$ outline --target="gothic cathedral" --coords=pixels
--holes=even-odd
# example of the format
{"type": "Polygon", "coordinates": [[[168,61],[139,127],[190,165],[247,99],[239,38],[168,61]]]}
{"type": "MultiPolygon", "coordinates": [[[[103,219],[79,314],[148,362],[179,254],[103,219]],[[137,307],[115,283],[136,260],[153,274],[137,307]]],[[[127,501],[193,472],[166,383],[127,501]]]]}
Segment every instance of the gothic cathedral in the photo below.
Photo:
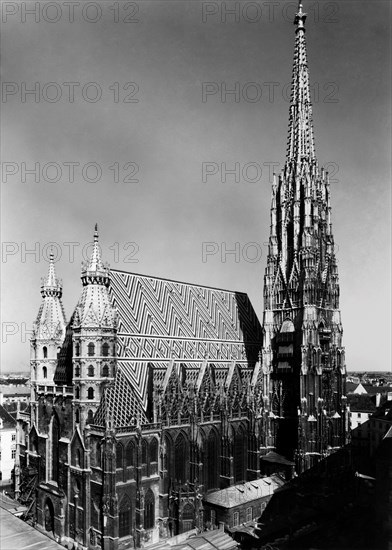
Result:
{"type": "Polygon", "coordinates": [[[19,447],[15,474],[16,494],[28,509],[26,515],[43,528],[52,532],[60,543],[83,550],[159,547],[159,541],[195,529],[201,530],[215,522],[215,511],[207,505],[208,495],[240,483],[258,479],[265,475],[265,458],[278,469],[285,463],[301,472],[346,443],[348,424],[345,391],[345,364],[339,304],[339,288],[331,220],[329,175],[319,169],[315,153],[304,25],[306,16],[300,3],[295,20],[296,36],[286,166],[273,182],[269,250],[264,281],[264,318],[261,326],[247,294],[113,270],[103,263],[96,226],[90,260],[81,267],[81,296],[68,323],[62,306],[62,284],[55,273],[54,258],[50,258],[48,275],[41,284],[42,300],[31,341],[31,403],[27,413],[19,413],[19,425],[24,437],[19,447]]]}

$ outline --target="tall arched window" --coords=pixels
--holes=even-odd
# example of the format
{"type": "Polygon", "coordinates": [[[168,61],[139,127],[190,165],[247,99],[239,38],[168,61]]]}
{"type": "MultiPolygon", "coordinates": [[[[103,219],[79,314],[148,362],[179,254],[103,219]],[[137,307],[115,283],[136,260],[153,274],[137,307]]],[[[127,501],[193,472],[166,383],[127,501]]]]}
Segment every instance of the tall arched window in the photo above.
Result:
{"type": "Polygon", "coordinates": [[[116,447],[116,468],[123,468],[123,447],[121,443],[118,443],[116,447]]]}
{"type": "Polygon", "coordinates": [[[88,387],[88,396],[87,394],[88,399],[94,399],[94,389],[90,387],[89,389],[88,387]]]}
{"type": "Polygon", "coordinates": [[[121,501],[119,507],[119,537],[121,538],[127,536],[131,534],[131,504],[129,499],[126,495],[121,501]]]}
{"type": "Polygon", "coordinates": [[[103,377],[108,377],[109,375],[109,369],[108,365],[104,365],[103,368],[102,373],[103,377]]]}
{"type": "Polygon", "coordinates": [[[239,428],[235,436],[234,443],[234,471],[235,481],[237,482],[246,481],[246,466],[247,444],[247,439],[244,435],[242,428],[239,428]]]}
{"type": "Polygon", "coordinates": [[[101,467],[101,461],[102,463],[101,457],[102,449],[102,445],[100,441],[98,441],[96,447],[96,463],[98,467],[101,467]]]}
{"type": "Polygon", "coordinates": [[[52,422],[52,480],[56,482],[58,481],[59,459],[59,447],[60,431],[60,427],[58,419],[54,414],[52,422]]]}
{"type": "Polygon", "coordinates": [[[80,390],[79,386],[76,386],[75,389],[75,399],[80,399],[80,390]]]}
{"type": "Polygon", "coordinates": [[[150,488],[146,493],[144,505],[144,529],[151,529],[154,527],[155,519],[155,499],[154,494],[150,488]]]}
{"type": "Polygon", "coordinates": [[[102,356],[107,357],[109,354],[109,344],[105,342],[104,344],[103,342],[102,349],[102,356]]]}
{"type": "Polygon", "coordinates": [[[149,451],[150,457],[150,462],[157,462],[158,460],[158,443],[156,438],[155,437],[151,440],[150,445],[150,453],[149,451]]]}
{"type": "Polygon", "coordinates": [[[148,445],[146,440],[144,438],[142,441],[142,464],[147,464],[147,451],[148,445]]]}
{"type": "Polygon", "coordinates": [[[88,376],[90,377],[94,377],[94,367],[93,365],[89,365],[88,368],[88,376]]]}
{"type": "Polygon", "coordinates": [[[135,446],[133,442],[131,441],[130,441],[127,446],[126,449],[126,465],[129,466],[134,466],[135,454],[135,446]]]}
{"type": "Polygon", "coordinates": [[[47,368],[45,365],[43,368],[43,378],[45,378],[46,380],[47,376],[47,368]]]}
{"type": "Polygon", "coordinates": [[[78,356],[76,357],[80,356],[80,344],[78,341],[75,345],[75,356],[78,356]]]}
{"type": "Polygon", "coordinates": [[[187,454],[187,448],[185,439],[183,434],[181,432],[176,439],[175,444],[175,476],[178,482],[179,481],[185,482],[187,479],[187,463],[188,459],[187,454]]]}
{"type": "Polygon", "coordinates": [[[88,346],[88,356],[94,356],[95,352],[95,347],[93,343],[89,343],[88,346]]]}
{"type": "Polygon", "coordinates": [[[219,449],[219,440],[215,431],[216,430],[211,430],[210,434],[209,434],[207,447],[208,447],[207,480],[207,489],[219,488],[219,458],[220,454],[219,449]]]}
{"type": "Polygon", "coordinates": [[[182,513],[182,532],[185,532],[191,530],[194,526],[195,517],[195,513],[194,506],[190,503],[189,503],[184,506],[182,513]]]}
{"type": "Polygon", "coordinates": [[[43,358],[47,358],[47,348],[45,345],[43,348],[43,358]]]}
{"type": "Polygon", "coordinates": [[[79,409],[76,409],[75,412],[75,422],[78,424],[80,421],[80,416],[79,409]]]}
{"type": "Polygon", "coordinates": [[[79,377],[80,375],[80,367],[81,366],[77,365],[75,367],[75,377],[79,377]]]}
{"type": "Polygon", "coordinates": [[[89,410],[88,413],[87,417],[86,424],[92,424],[93,422],[94,414],[92,410],[89,410]]]}

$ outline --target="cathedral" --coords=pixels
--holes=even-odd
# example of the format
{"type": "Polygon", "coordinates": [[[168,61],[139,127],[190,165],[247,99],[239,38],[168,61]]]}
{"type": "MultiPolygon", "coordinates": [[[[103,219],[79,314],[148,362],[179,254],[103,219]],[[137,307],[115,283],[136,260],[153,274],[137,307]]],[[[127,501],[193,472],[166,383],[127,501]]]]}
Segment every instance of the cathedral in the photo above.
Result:
{"type": "Polygon", "coordinates": [[[260,324],[247,294],[110,269],[101,256],[97,225],[90,259],[81,268],[81,296],[69,321],[62,306],[62,284],[56,273],[53,256],[41,285],[42,298],[31,340],[31,402],[27,413],[19,413],[19,440],[15,476],[16,495],[27,507],[26,516],[69,548],[87,549],[158,548],[161,540],[215,525],[217,512],[207,503],[210,495],[237,485],[257,480],[286,464],[301,472],[347,443],[348,421],[345,393],[345,362],[339,306],[339,285],[332,232],[329,175],[319,168],[315,152],[304,25],[306,16],[300,3],[295,19],[295,46],[287,155],[284,169],[273,181],[269,249],[264,280],[264,318],[260,324]]]}

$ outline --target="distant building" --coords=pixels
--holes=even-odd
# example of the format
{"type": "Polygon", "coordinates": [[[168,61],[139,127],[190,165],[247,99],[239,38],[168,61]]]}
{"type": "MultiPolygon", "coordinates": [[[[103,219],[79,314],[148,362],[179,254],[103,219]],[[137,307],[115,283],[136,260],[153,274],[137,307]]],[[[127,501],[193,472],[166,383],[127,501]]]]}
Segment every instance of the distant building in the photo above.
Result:
{"type": "Polygon", "coordinates": [[[16,453],[16,421],[5,409],[1,404],[0,407],[0,481],[0,485],[7,485],[11,483],[12,471],[14,469],[16,453]]]}
{"type": "Polygon", "coordinates": [[[373,396],[373,397],[366,393],[354,394],[356,393],[347,395],[350,412],[349,413],[351,429],[351,438],[354,446],[369,449],[369,419],[376,411],[376,400],[377,396],[373,396]]]}
{"type": "Polygon", "coordinates": [[[1,405],[19,402],[24,403],[29,403],[30,399],[31,392],[29,383],[22,385],[0,385],[0,403],[1,405]]]}

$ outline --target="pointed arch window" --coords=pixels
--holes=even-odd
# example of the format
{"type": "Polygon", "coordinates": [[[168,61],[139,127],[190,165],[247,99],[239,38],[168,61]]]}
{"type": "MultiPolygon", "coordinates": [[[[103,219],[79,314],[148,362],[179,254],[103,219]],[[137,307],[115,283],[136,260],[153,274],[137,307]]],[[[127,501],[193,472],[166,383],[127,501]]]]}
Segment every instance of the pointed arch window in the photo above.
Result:
{"type": "Polygon", "coordinates": [[[56,482],[58,481],[59,461],[59,451],[60,427],[59,422],[57,416],[53,416],[52,427],[52,480],[56,482]]]}
{"type": "Polygon", "coordinates": [[[89,410],[88,413],[87,417],[86,424],[92,424],[93,422],[94,414],[92,410],[89,410]]]}
{"type": "Polygon", "coordinates": [[[129,442],[126,448],[126,452],[125,456],[126,460],[126,465],[129,466],[134,466],[135,458],[135,446],[133,442],[129,442]]]}
{"type": "Polygon", "coordinates": [[[105,377],[109,377],[109,369],[108,365],[104,365],[103,368],[102,373],[104,378],[105,377]]]}
{"type": "Polygon", "coordinates": [[[98,467],[101,467],[102,460],[101,459],[102,449],[102,445],[100,441],[98,441],[96,447],[96,463],[98,467]]]}
{"type": "Polygon", "coordinates": [[[142,464],[147,464],[147,456],[148,446],[147,441],[143,439],[142,442],[142,464]]]}
{"type": "Polygon", "coordinates": [[[175,442],[175,476],[178,482],[179,481],[185,482],[187,479],[187,448],[185,439],[183,434],[181,432],[177,438],[175,442]]]}
{"type": "Polygon", "coordinates": [[[75,356],[79,357],[80,355],[80,344],[78,341],[75,345],[75,356]]]}
{"type": "Polygon", "coordinates": [[[109,345],[106,341],[102,346],[102,356],[107,357],[109,354],[109,345]]]}
{"type": "Polygon", "coordinates": [[[76,365],[75,368],[75,377],[80,377],[80,369],[79,365],[76,365]]]}
{"type": "Polygon", "coordinates": [[[158,443],[156,438],[154,438],[151,440],[150,447],[150,462],[157,462],[158,460],[158,443]]]}
{"type": "Polygon", "coordinates": [[[90,357],[94,356],[95,352],[95,346],[94,344],[90,342],[88,345],[88,356],[90,357]]]}
{"type": "Polygon", "coordinates": [[[122,469],[123,467],[123,447],[121,443],[118,443],[116,447],[116,468],[118,469],[122,469]]]}
{"type": "Polygon", "coordinates": [[[190,503],[189,503],[184,506],[182,513],[182,531],[185,532],[190,530],[194,527],[195,513],[194,506],[190,503]]]}
{"type": "Polygon", "coordinates": [[[45,365],[43,368],[43,378],[45,378],[46,380],[47,376],[47,368],[45,365]]]}
{"type": "Polygon", "coordinates": [[[144,529],[151,529],[154,527],[155,519],[155,499],[154,494],[150,488],[146,493],[144,507],[144,529]]]}
{"type": "Polygon", "coordinates": [[[94,390],[91,386],[89,389],[88,387],[87,397],[88,399],[93,400],[94,398],[94,390]]]}
{"type": "Polygon", "coordinates": [[[240,482],[245,481],[246,477],[246,465],[247,443],[247,439],[244,435],[244,431],[240,428],[235,436],[234,443],[234,472],[235,482],[240,482]]]}
{"type": "Polygon", "coordinates": [[[89,365],[88,368],[88,376],[90,377],[94,377],[94,367],[93,365],[89,365]]]}
{"type": "Polygon", "coordinates": [[[120,502],[119,511],[119,537],[121,538],[127,536],[131,534],[131,505],[130,501],[128,497],[124,497],[120,502]]]}
{"type": "Polygon", "coordinates": [[[75,391],[75,399],[80,399],[80,390],[79,386],[76,386],[75,391]]]}
{"type": "Polygon", "coordinates": [[[45,345],[43,348],[43,358],[47,358],[48,352],[47,348],[45,345]]]}
{"type": "Polygon", "coordinates": [[[215,431],[212,429],[208,437],[208,441],[207,445],[208,455],[207,482],[207,489],[219,488],[219,474],[218,470],[219,464],[219,440],[215,431]]]}

